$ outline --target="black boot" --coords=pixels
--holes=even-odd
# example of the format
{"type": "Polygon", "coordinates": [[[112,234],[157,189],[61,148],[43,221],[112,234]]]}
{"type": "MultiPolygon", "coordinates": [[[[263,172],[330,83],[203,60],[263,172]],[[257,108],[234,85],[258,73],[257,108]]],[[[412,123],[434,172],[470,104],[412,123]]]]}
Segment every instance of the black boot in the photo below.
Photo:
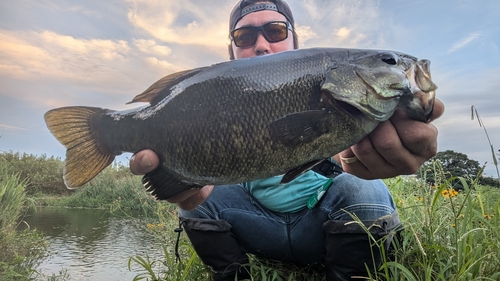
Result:
{"type": "Polygon", "coordinates": [[[364,280],[363,277],[368,278],[367,268],[372,274],[382,263],[382,246],[387,256],[392,239],[396,231],[401,225],[397,210],[391,214],[380,218],[374,221],[362,221],[365,227],[369,229],[370,235],[374,238],[370,238],[366,230],[357,221],[329,220],[322,225],[326,235],[325,239],[326,253],[323,260],[326,271],[326,280],[332,281],[364,280]]]}
{"type": "Polygon", "coordinates": [[[184,218],[180,217],[181,221],[188,236],[195,250],[202,261],[207,265],[212,266],[212,274],[214,281],[230,281],[250,278],[248,266],[248,258],[245,252],[242,251],[234,235],[230,230],[231,226],[227,221],[221,220],[184,218]]]}

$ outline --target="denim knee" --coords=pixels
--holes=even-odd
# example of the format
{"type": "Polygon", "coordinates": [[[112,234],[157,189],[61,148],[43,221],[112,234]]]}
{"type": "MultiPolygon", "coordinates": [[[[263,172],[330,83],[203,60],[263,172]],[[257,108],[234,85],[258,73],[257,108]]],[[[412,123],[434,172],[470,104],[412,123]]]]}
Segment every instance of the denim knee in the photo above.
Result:
{"type": "Polygon", "coordinates": [[[250,212],[255,212],[255,200],[241,184],[236,184],[232,185],[227,185],[215,186],[211,193],[205,201],[193,210],[185,210],[179,209],[179,216],[187,218],[193,218],[214,219],[219,220],[224,219],[224,213],[238,211],[243,211],[247,210],[250,212]]]}
{"type": "Polygon", "coordinates": [[[336,220],[348,220],[352,219],[352,215],[356,215],[360,220],[374,220],[378,218],[392,213],[396,209],[391,195],[387,187],[382,180],[364,180],[350,174],[344,173],[334,179],[333,184],[328,191],[325,199],[323,202],[331,211],[328,218],[336,220]]]}

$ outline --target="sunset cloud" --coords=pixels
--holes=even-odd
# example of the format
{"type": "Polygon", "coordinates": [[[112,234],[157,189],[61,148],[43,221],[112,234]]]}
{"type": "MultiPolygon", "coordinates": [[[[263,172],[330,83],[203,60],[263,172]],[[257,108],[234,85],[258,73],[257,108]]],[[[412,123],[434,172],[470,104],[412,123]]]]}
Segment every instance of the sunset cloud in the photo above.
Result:
{"type": "Polygon", "coordinates": [[[110,64],[118,64],[126,62],[125,56],[131,51],[127,42],[120,40],[82,39],[49,31],[35,32],[16,32],[4,30],[0,30],[0,49],[2,49],[0,65],[0,74],[24,79],[31,78],[39,79],[43,77],[49,77],[63,79],[85,80],[98,79],[103,71],[110,68],[110,64]]]}
{"type": "Polygon", "coordinates": [[[157,45],[156,41],[154,40],[139,39],[135,39],[133,40],[134,44],[138,50],[146,54],[155,55],[165,57],[171,54],[172,50],[167,46],[157,45]]]}
{"type": "Polygon", "coordinates": [[[145,0],[128,0],[130,7],[127,16],[130,22],[135,26],[147,32],[155,38],[164,42],[188,45],[193,44],[220,48],[221,42],[227,40],[228,32],[226,20],[222,21],[221,18],[226,18],[230,11],[233,5],[223,4],[219,1],[205,1],[203,5],[199,5],[200,1],[189,1],[191,0],[177,1],[145,0]],[[207,12],[205,5],[210,5],[210,13],[207,12]]]}

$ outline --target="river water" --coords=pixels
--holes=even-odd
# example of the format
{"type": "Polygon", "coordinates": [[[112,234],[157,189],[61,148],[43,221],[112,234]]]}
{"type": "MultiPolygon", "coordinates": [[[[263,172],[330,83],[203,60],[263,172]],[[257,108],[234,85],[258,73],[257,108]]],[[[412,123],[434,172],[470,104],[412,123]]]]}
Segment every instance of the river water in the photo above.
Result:
{"type": "Polygon", "coordinates": [[[127,217],[120,217],[109,214],[106,210],[53,208],[45,207],[31,211],[25,219],[29,226],[43,232],[50,245],[48,250],[50,255],[43,260],[38,270],[46,275],[58,275],[62,270],[66,270],[72,280],[93,280],[97,281],[132,280],[142,269],[136,265],[132,265],[132,271],[128,271],[128,261],[131,256],[139,255],[143,257],[147,254],[153,260],[157,257],[161,257],[161,245],[154,241],[154,237],[144,229],[146,224],[142,219],[127,217]]]}

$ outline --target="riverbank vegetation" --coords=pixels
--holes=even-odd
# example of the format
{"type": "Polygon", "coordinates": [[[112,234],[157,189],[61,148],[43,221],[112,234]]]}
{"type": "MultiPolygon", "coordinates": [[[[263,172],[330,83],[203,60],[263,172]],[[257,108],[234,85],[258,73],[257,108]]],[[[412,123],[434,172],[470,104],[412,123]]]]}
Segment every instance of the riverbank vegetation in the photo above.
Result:
{"type": "Polygon", "coordinates": [[[45,254],[46,244],[41,234],[33,230],[20,231],[16,231],[18,224],[22,223],[21,219],[26,205],[30,204],[26,192],[26,187],[28,184],[26,180],[21,180],[21,176],[17,173],[4,161],[0,157],[0,280],[27,280],[27,277],[32,276],[39,261],[45,254]]]}
{"type": "MultiPolygon", "coordinates": [[[[139,177],[133,176],[124,165],[114,164],[85,186],[76,190],[67,190],[62,180],[62,160],[52,157],[38,156],[9,152],[0,153],[0,248],[0,280],[33,280],[38,262],[45,254],[46,245],[41,234],[32,229],[24,231],[15,231],[16,227],[23,223],[22,216],[26,206],[45,205],[76,208],[95,208],[106,209],[116,214],[139,214],[145,218],[144,227],[158,238],[157,248],[163,248],[164,256],[160,259],[152,260],[146,255],[135,255],[129,259],[129,266],[139,265],[143,270],[135,279],[141,280],[208,280],[210,272],[198,258],[185,234],[180,232],[179,247],[179,262],[176,256],[177,233],[173,230],[178,227],[177,212],[175,205],[156,201],[143,189],[139,177]]],[[[497,236],[500,231],[500,188],[481,184],[480,177],[456,176],[443,169],[439,161],[426,164],[419,178],[401,177],[386,180],[396,203],[405,228],[401,233],[396,250],[371,279],[378,280],[500,280],[500,240],[497,236]]],[[[254,280],[323,280],[321,265],[299,268],[277,262],[261,260],[251,255],[249,267],[254,280]]],[[[54,277],[50,280],[65,279],[54,277]]]]}

